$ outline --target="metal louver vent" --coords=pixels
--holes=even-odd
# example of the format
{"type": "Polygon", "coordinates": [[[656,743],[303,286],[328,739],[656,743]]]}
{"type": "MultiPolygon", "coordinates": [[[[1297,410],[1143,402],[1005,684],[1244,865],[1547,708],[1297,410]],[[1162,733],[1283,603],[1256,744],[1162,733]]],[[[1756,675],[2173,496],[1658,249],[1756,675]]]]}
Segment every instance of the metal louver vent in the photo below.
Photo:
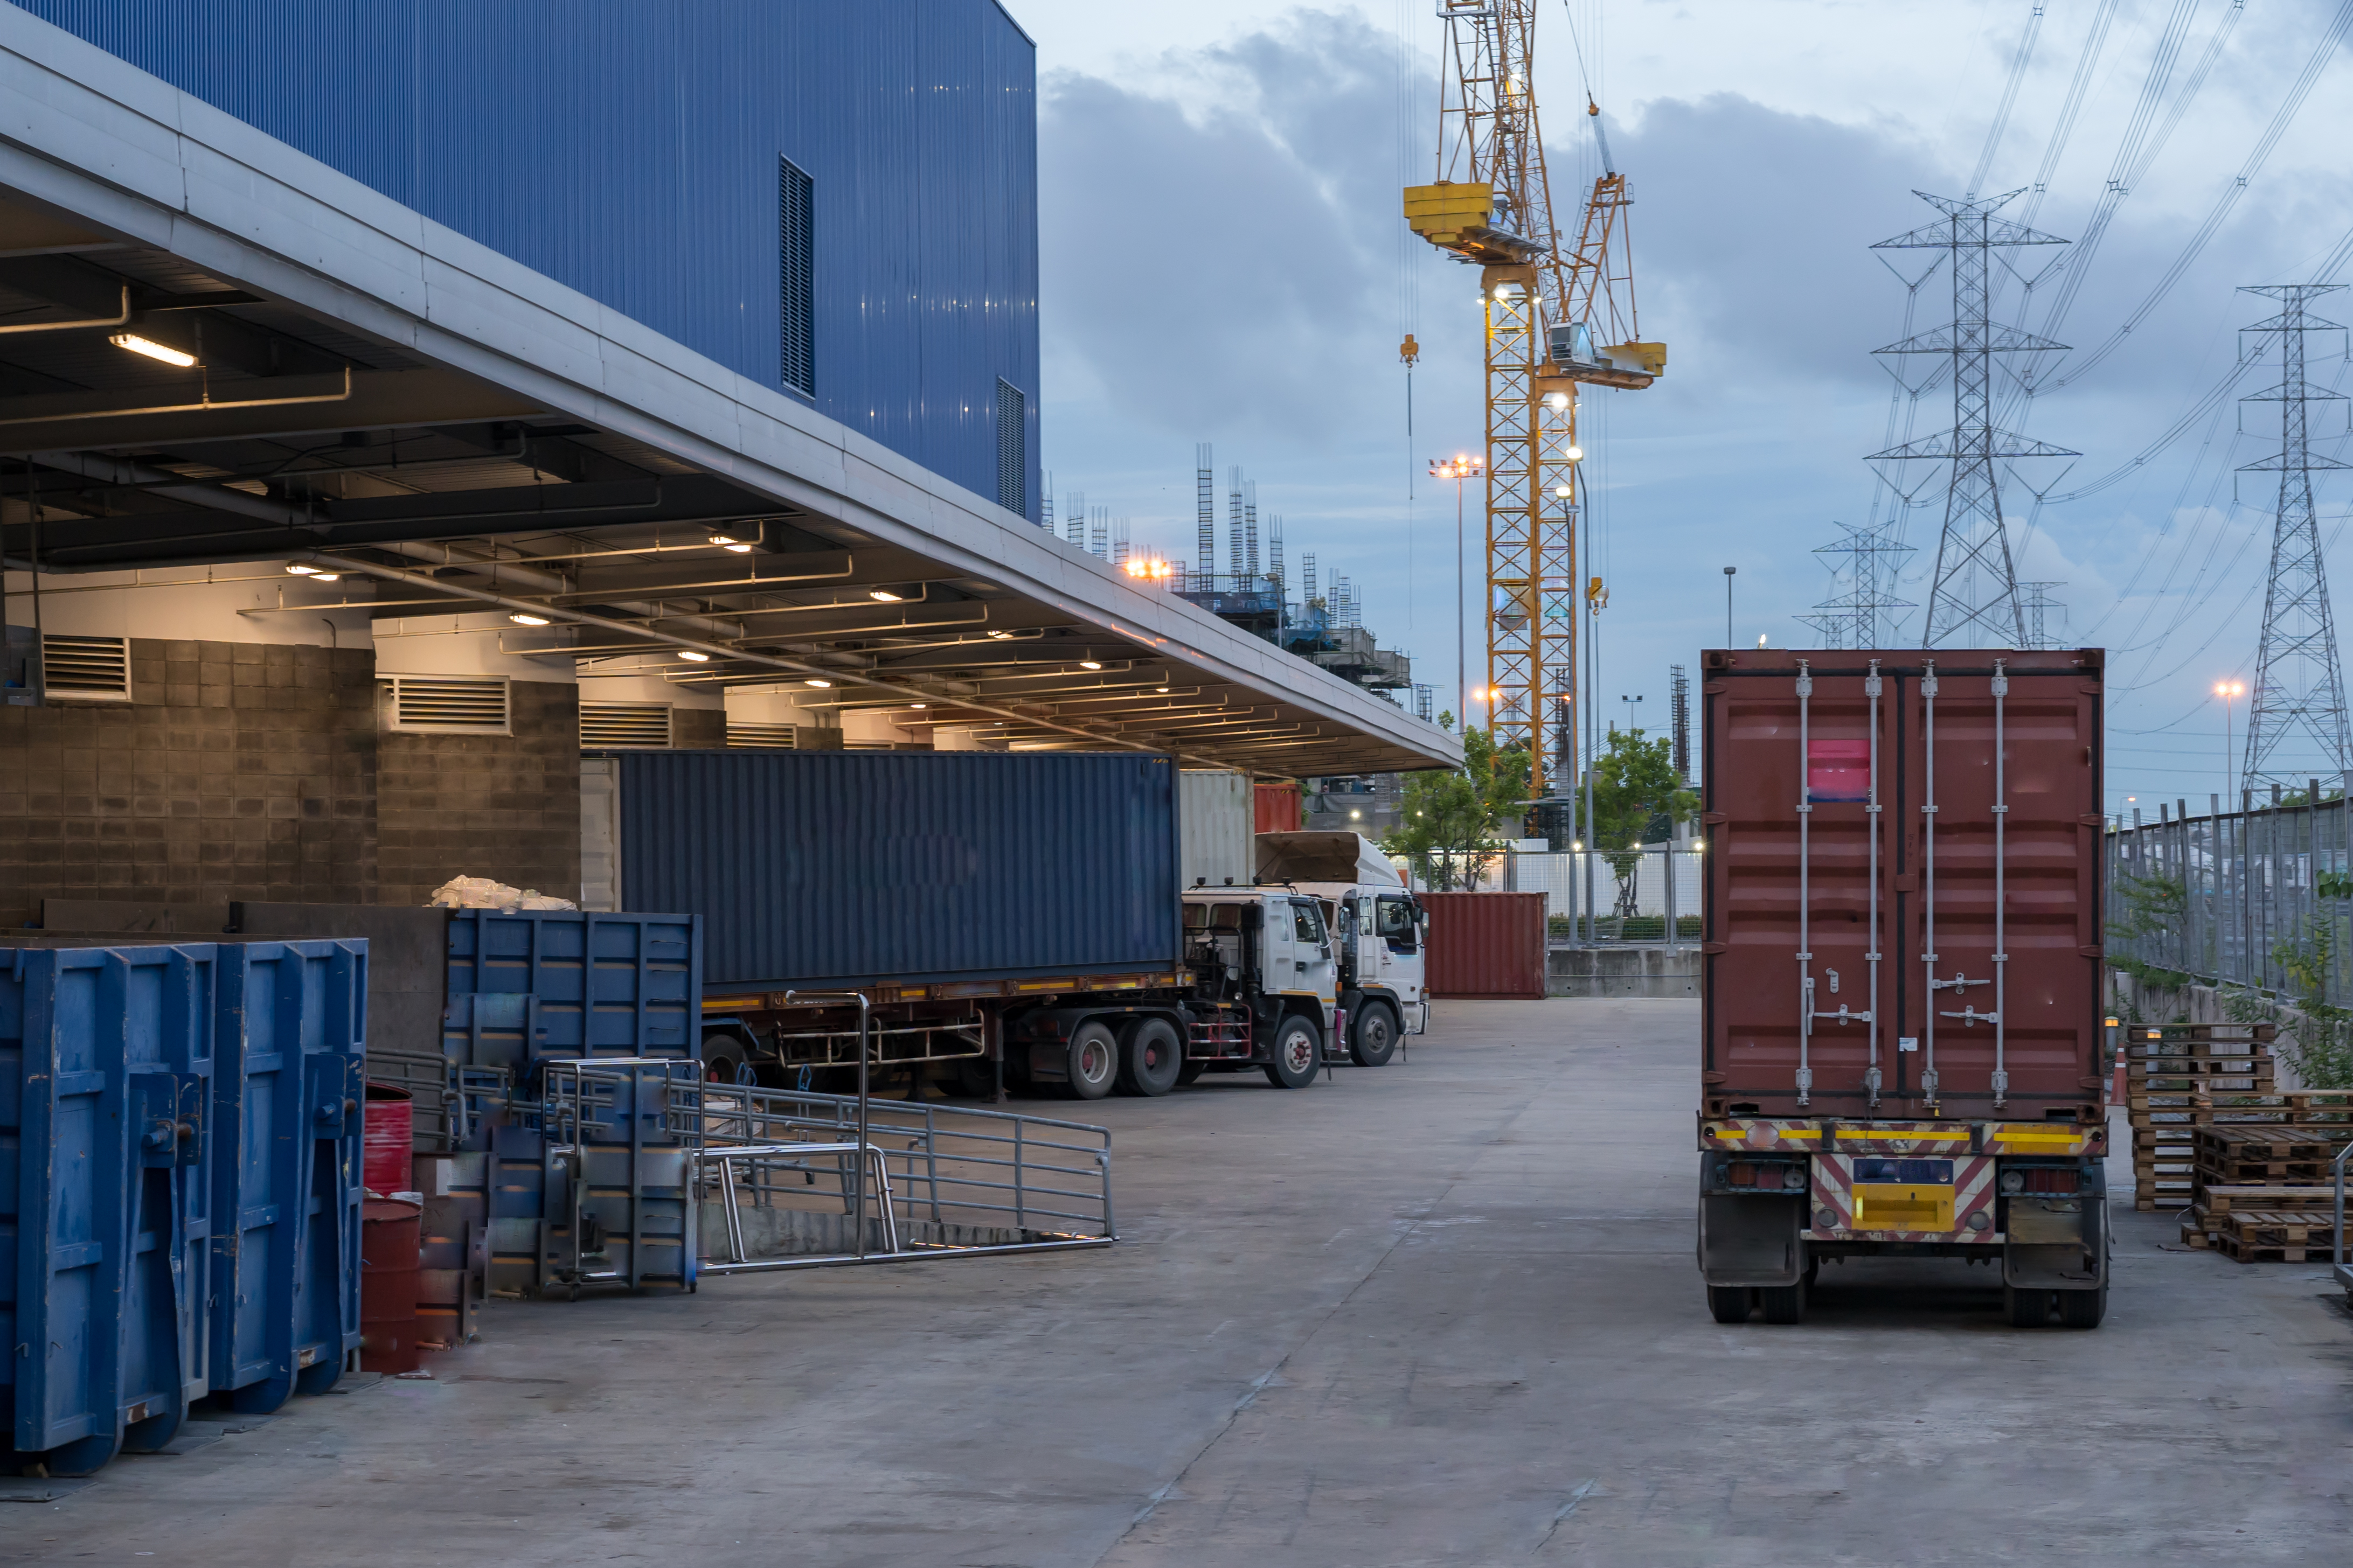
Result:
{"type": "Polygon", "coordinates": [[[46,634],[42,639],[42,674],[47,695],[51,700],[127,701],[131,700],[128,637],[46,634]]]}
{"type": "Polygon", "coordinates": [[[672,744],[670,703],[584,701],[580,704],[579,738],[582,748],[669,749],[672,744]]]}
{"type": "Polygon", "coordinates": [[[787,723],[731,722],[726,727],[726,746],[734,749],[797,749],[797,726],[787,723]]]}
{"type": "Polygon", "coordinates": [[[394,676],[390,726],[396,731],[447,733],[511,734],[510,683],[505,677],[427,677],[394,676]]]}

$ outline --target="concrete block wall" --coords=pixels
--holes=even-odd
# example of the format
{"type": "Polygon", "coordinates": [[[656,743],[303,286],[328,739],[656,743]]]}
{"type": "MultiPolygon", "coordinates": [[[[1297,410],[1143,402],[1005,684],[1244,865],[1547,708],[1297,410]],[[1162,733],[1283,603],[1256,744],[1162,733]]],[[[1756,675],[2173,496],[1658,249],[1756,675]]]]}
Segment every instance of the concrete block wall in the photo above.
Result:
{"type": "MultiPolygon", "coordinates": [[[[570,900],[578,898],[580,884],[579,709],[576,687],[569,683],[516,680],[512,684],[510,736],[427,734],[384,730],[377,738],[378,879],[381,902],[422,905],[438,885],[457,875],[484,877],[570,900]]],[[[723,746],[723,713],[712,743],[723,746]]]]}
{"type": "Polygon", "coordinates": [[[189,909],[194,919],[181,929],[206,929],[231,898],[367,903],[377,899],[376,742],[372,653],[312,646],[132,638],[132,702],[0,708],[0,921],[14,924],[37,918],[43,897],[115,899],[189,909]]]}

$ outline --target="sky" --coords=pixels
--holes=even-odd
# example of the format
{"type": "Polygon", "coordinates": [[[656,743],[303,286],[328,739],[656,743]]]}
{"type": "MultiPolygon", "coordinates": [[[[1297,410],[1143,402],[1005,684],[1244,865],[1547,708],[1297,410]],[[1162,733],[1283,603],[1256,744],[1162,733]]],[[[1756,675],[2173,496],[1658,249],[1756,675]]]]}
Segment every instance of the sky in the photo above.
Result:
{"type": "MultiPolygon", "coordinates": [[[[1913,256],[1870,247],[1937,216],[1914,194],[2021,193],[2003,211],[2071,245],[2010,252],[2021,272],[2065,258],[2031,291],[2005,274],[1994,313],[2063,343],[2031,399],[1998,378],[2005,426],[2081,456],[2014,464],[2002,492],[2021,581],[2047,583],[2054,636],[2108,650],[2108,809],[2124,812],[2235,787],[2217,681],[2254,682],[2277,476],[2233,471],[2278,448],[2279,405],[2234,401],[2280,379],[2240,330],[2276,310],[2241,287],[2311,280],[2353,230],[2353,72],[2339,0],[2048,0],[2037,27],[2031,0],[1568,0],[1539,10],[1536,79],[1556,212],[1574,214],[1599,166],[1582,105],[1588,81],[1628,183],[1641,335],[1669,343],[1668,373],[1650,390],[1590,392],[1582,413],[1598,566],[1608,582],[1599,711],[1659,728],[1672,666],[1726,641],[1723,566],[1735,565],[1732,643],[1819,646],[1802,617],[1836,591],[1825,554],[1844,524],[1888,523],[1913,550],[1896,596],[1924,602],[1943,514],[1936,485],[1905,505],[1863,457],[1952,422],[1947,384],[1908,397],[1872,351],[1904,337],[1913,256]]],[[[1428,0],[1366,0],[1289,8],[1229,0],[1008,0],[1039,47],[1044,457],[1059,508],[1074,492],[1127,520],[1134,544],[1192,559],[1195,444],[1213,444],[1221,497],[1231,465],[1256,482],[1261,515],[1282,514],[1294,581],[1303,552],[1357,584],[1366,623],[1452,707],[1456,685],[1455,496],[1422,472],[1431,457],[1476,448],[1481,406],[1477,280],[1403,229],[1398,190],[1434,178],[1439,23],[1428,0]],[[1420,343],[1409,435],[1402,334],[1420,343]]],[[[2317,476],[2324,557],[2337,569],[2353,476],[2317,476]]],[[[2342,331],[2310,336],[2308,380],[2328,389],[2348,383],[2342,331]]],[[[2343,404],[2313,406],[2316,451],[2351,461],[2343,404]]],[[[1950,286],[1939,272],[1912,299],[1914,332],[1949,319],[1950,286]]],[[[2271,760],[2280,773],[2324,772],[2319,744],[2294,731],[2271,760]]],[[[1481,663],[1475,486],[1466,618],[1474,676],[1481,663]]],[[[1887,642],[1916,643],[1921,612],[1909,609],[1887,642]]],[[[2320,307],[2346,321],[2353,292],[2320,307]]],[[[2244,699],[2228,715],[2242,746],[2244,699]]]]}

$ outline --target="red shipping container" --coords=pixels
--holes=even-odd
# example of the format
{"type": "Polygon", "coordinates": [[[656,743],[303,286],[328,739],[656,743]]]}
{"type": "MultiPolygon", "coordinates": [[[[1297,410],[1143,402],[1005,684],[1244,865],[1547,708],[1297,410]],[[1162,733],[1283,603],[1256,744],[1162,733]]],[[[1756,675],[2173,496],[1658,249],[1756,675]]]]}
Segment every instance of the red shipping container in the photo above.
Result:
{"type": "Polygon", "coordinates": [[[2101,652],[1737,650],[1704,655],[1704,1102],[1707,1117],[2095,1119],[2109,1065],[2101,1058],[2101,652]]]}
{"type": "Polygon", "coordinates": [[[1547,994],[1546,972],[1547,929],[1545,895],[1535,892],[1419,892],[1415,897],[1430,912],[1426,954],[1426,985],[1431,996],[1447,999],[1542,999],[1547,994]]]}
{"type": "Polygon", "coordinates": [[[1296,783],[1283,784],[1258,783],[1254,790],[1255,832],[1289,832],[1301,830],[1302,816],[1299,787],[1296,783]]]}

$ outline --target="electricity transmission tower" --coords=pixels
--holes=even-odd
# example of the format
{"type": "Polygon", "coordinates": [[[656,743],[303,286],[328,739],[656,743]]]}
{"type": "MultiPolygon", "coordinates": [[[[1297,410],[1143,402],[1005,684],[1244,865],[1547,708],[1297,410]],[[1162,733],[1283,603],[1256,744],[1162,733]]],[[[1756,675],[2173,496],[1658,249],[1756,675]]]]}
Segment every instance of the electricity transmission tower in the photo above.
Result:
{"type": "Polygon", "coordinates": [[[1993,215],[2021,191],[1975,200],[1957,200],[1914,192],[1945,216],[1942,220],[1877,244],[1873,250],[1942,250],[1952,275],[1953,319],[1947,323],[1874,352],[1887,355],[1933,355],[1948,360],[1954,392],[1954,427],[1873,455],[1873,463],[1927,461],[1951,465],[1946,513],[1931,584],[1923,645],[2025,647],[2028,639],[2000,501],[1997,463],[2021,458],[2065,458],[2079,454],[1995,428],[1991,421],[1991,384],[1995,355],[2055,352],[2061,345],[1989,319],[1989,272],[1998,251],[2066,242],[1993,215]]]}
{"type": "Polygon", "coordinates": [[[1812,552],[1820,556],[1848,556],[1845,565],[1832,565],[1833,596],[1815,605],[1816,614],[1799,618],[1820,631],[1826,647],[1864,649],[1894,646],[1892,611],[1914,606],[1894,595],[1905,556],[1916,552],[1914,548],[1893,539],[1893,523],[1861,526],[1838,522],[1846,537],[1812,552]]]}
{"type": "Polygon", "coordinates": [[[2062,646],[2052,627],[2064,625],[2066,606],[2050,596],[2049,590],[2064,584],[2063,581],[2024,582],[2018,586],[2022,590],[2021,611],[2026,623],[2027,640],[2020,646],[2031,649],[2046,649],[2062,646]]]}
{"type": "Polygon", "coordinates": [[[2295,757],[2296,767],[2283,773],[2269,766],[2275,752],[2299,730],[2312,741],[2329,772],[2346,768],[2349,757],[2346,695],[2315,517],[2311,473],[2348,467],[2309,450],[2308,404],[2317,401],[2346,403],[2345,396],[2306,382],[2306,332],[2345,329],[2307,313],[2308,301],[2341,285],[2301,284],[2243,289],[2280,302],[2281,312],[2243,331],[2277,340],[2282,375],[2278,384],[2241,400],[2281,405],[2282,441],[2279,454],[2244,466],[2240,472],[2278,472],[2279,487],[2268,588],[2253,693],[2250,703],[2242,787],[2248,791],[2275,782],[2295,785],[2309,775],[2308,757],[2295,757]]]}

